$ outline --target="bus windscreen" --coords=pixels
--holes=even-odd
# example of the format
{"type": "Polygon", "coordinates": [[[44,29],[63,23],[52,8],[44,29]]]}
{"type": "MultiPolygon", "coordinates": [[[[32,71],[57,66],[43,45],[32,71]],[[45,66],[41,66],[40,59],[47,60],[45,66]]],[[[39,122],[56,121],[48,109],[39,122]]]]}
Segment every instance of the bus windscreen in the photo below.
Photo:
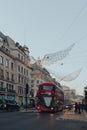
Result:
{"type": "Polygon", "coordinates": [[[53,90],[53,87],[55,86],[47,86],[43,85],[45,86],[39,86],[39,90],[53,90]]]}

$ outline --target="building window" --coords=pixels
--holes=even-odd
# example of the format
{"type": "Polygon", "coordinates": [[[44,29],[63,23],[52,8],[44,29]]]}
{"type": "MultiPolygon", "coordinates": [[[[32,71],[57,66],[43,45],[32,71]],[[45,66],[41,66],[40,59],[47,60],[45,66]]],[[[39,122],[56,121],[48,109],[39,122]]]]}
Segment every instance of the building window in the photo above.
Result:
{"type": "Polygon", "coordinates": [[[4,84],[3,82],[0,82],[0,91],[5,91],[4,84]]]}
{"type": "Polygon", "coordinates": [[[7,92],[15,92],[14,87],[14,85],[10,84],[7,83],[6,87],[7,85],[7,92]]]}
{"type": "Polygon", "coordinates": [[[10,54],[10,49],[9,51],[6,47],[6,52],[10,54]]]}
{"type": "Polygon", "coordinates": [[[18,72],[20,72],[20,65],[18,65],[18,72]]]}
{"type": "Polygon", "coordinates": [[[0,56],[0,64],[3,64],[3,58],[4,57],[0,56]]]}
{"type": "Polygon", "coordinates": [[[18,52],[18,57],[20,60],[20,54],[18,52]]]}
{"type": "Polygon", "coordinates": [[[24,78],[22,76],[21,78],[21,84],[25,83],[24,82],[24,78]]]}
{"type": "Polygon", "coordinates": [[[13,85],[7,83],[7,90],[13,90],[13,85]]]}
{"type": "Polygon", "coordinates": [[[9,80],[9,72],[6,72],[6,80],[9,80]]]}
{"type": "Polygon", "coordinates": [[[27,77],[28,75],[28,70],[26,70],[27,72],[27,77]]]}
{"type": "Polygon", "coordinates": [[[4,78],[4,70],[0,68],[0,78],[4,78]]]}
{"type": "Polygon", "coordinates": [[[0,82],[0,88],[3,88],[3,82],[0,82]]]}
{"type": "Polygon", "coordinates": [[[21,77],[19,73],[18,78],[18,83],[22,82],[21,81],[21,77]]]}
{"type": "Polygon", "coordinates": [[[34,87],[33,83],[32,85],[31,83],[31,88],[34,87]]]}
{"type": "Polygon", "coordinates": [[[37,84],[39,84],[39,80],[37,80],[37,84]]]}
{"type": "Polygon", "coordinates": [[[24,67],[24,76],[26,73],[26,71],[24,67]]]}
{"type": "Polygon", "coordinates": [[[31,80],[32,85],[34,82],[34,80],[31,80]]]}
{"type": "Polygon", "coordinates": [[[14,74],[11,74],[11,81],[14,81],[14,74]]]}
{"type": "Polygon", "coordinates": [[[23,67],[21,67],[21,72],[23,75],[23,67]]]}
{"type": "Polygon", "coordinates": [[[14,66],[14,65],[11,61],[11,70],[13,70],[14,66]]]}
{"type": "Polygon", "coordinates": [[[19,86],[18,87],[18,92],[19,94],[23,94],[23,87],[19,86]]]}
{"type": "Polygon", "coordinates": [[[24,78],[24,85],[26,85],[26,78],[24,78]]]}
{"type": "Polygon", "coordinates": [[[9,67],[9,60],[7,58],[5,63],[6,67],[10,68],[9,67]]]}
{"type": "Polygon", "coordinates": [[[21,56],[21,60],[23,61],[23,56],[21,56]]]}

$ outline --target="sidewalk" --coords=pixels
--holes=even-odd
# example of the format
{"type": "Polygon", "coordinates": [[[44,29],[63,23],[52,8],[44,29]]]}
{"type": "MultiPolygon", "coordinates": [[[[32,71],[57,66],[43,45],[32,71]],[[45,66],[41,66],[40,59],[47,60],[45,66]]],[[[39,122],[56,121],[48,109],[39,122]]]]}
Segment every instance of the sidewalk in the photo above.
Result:
{"type": "Polygon", "coordinates": [[[65,110],[62,116],[56,118],[59,120],[61,119],[66,120],[72,120],[83,121],[87,121],[87,112],[84,111],[79,114],[80,113],[75,113],[74,110],[69,110],[71,111],[65,110]]]}

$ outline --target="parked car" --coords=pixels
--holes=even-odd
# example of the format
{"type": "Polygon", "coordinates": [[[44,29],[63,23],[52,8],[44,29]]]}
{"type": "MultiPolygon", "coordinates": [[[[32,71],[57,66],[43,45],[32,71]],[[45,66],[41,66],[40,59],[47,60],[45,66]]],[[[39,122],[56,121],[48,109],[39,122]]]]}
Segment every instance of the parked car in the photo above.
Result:
{"type": "Polygon", "coordinates": [[[20,107],[16,101],[4,99],[5,100],[0,100],[0,110],[7,111],[19,111],[20,109],[20,107]]]}

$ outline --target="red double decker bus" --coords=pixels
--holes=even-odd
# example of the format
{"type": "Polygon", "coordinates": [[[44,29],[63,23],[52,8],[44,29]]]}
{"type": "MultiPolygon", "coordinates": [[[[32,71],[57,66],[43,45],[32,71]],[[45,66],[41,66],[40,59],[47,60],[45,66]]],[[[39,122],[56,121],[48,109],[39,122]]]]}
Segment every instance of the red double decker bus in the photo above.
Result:
{"type": "Polygon", "coordinates": [[[38,110],[52,112],[56,112],[62,110],[63,110],[64,100],[64,93],[62,89],[60,89],[62,88],[58,86],[53,83],[49,82],[44,82],[46,83],[39,84],[37,93],[36,98],[37,99],[36,102],[36,107],[38,110]]]}

